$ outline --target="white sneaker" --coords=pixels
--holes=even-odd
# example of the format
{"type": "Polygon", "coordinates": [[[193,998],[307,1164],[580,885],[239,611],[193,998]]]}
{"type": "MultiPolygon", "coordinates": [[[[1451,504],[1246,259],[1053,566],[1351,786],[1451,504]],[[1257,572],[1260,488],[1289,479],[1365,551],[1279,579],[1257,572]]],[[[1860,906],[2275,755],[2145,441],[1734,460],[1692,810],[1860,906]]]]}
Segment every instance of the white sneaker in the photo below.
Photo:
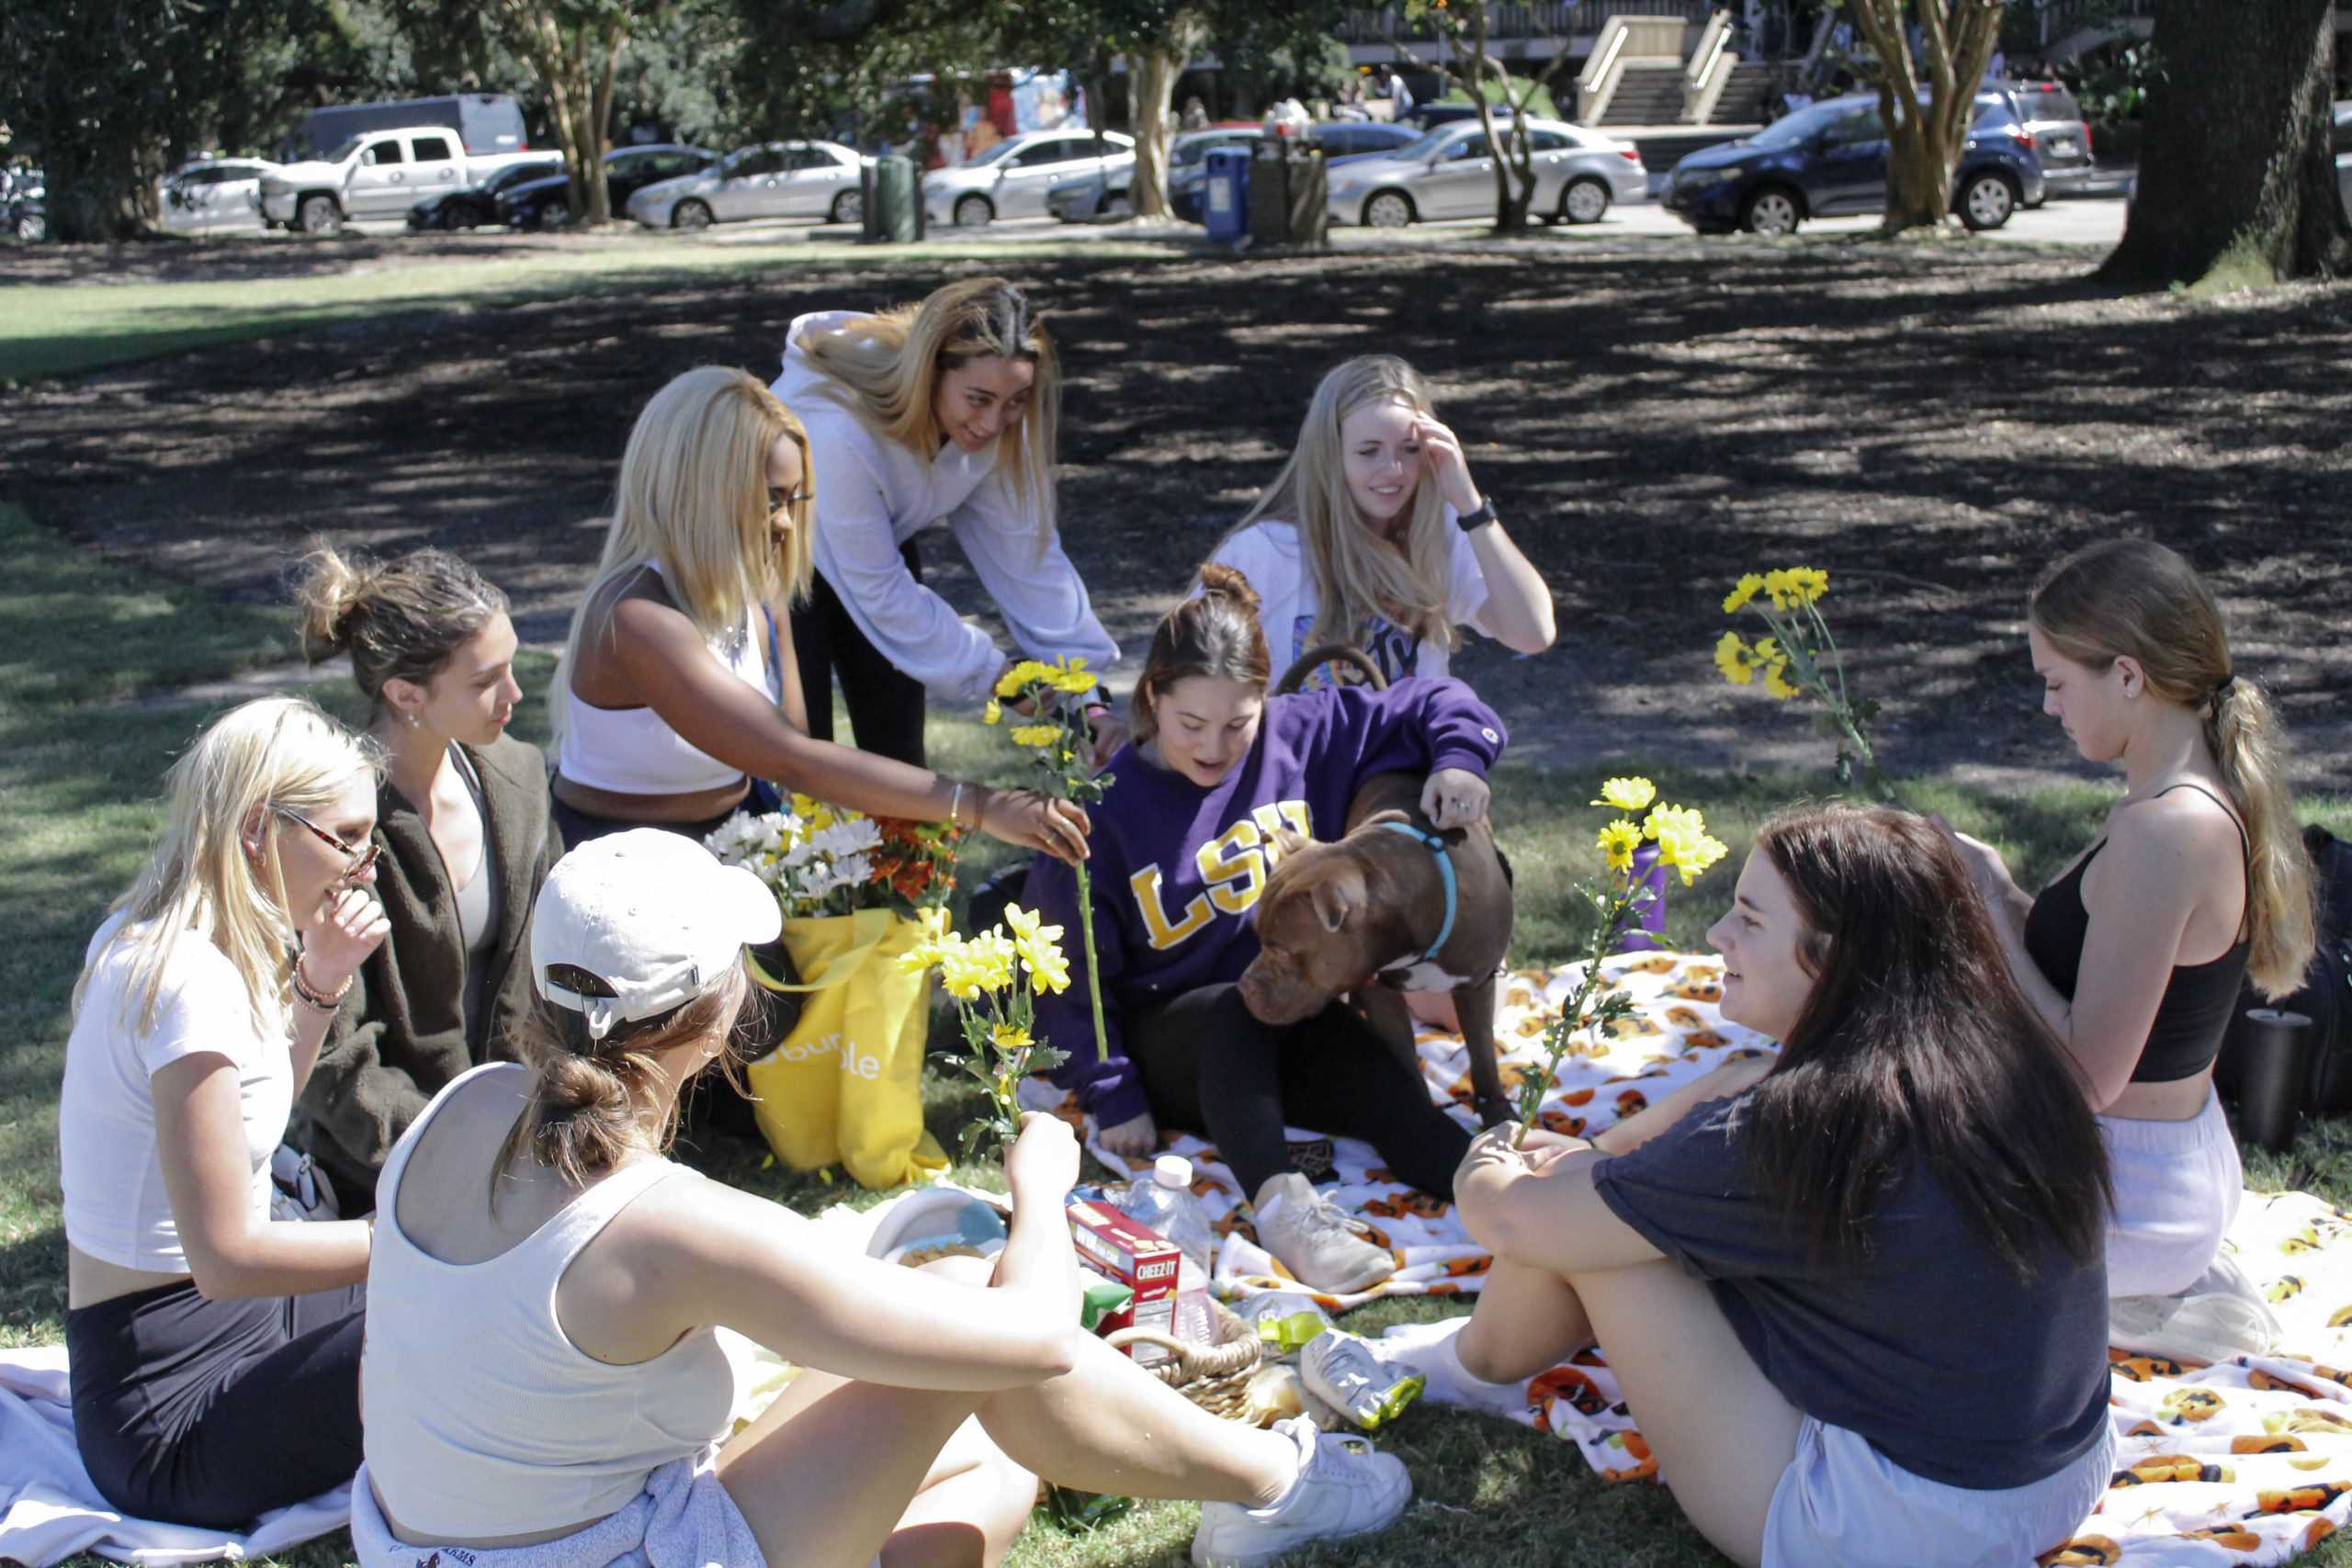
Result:
{"type": "Polygon", "coordinates": [[[2210,1364],[2268,1352],[2281,1333],[2281,1325],[2256,1289],[2232,1258],[2219,1256],[2199,1279],[2180,1295],[2120,1297],[2110,1300],[2109,1344],[2134,1353],[2210,1364]]]}
{"type": "Polygon", "coordinates": [[[1302,1348],[1299,1360],[1300,1375],[1310,1392],[1368,1432],[1391,1420],[1423,1392],[1426,1381],[1421,1374],[1386,1360],[1374,1342],[1333,1329],[1319,1336],[1302,1348]]]}
{"type": "Polygon", "coordinates": [[[1313,1541],[1346,1537],[1385,1529],[1399,1517],[1411,1499],[1412,1486],[1404,1464],[1395,1457],[1376,1452],[1365,1439],[1351,1435],[1320,1435],[1311,1421],[1301,1416],[1278,1423],[1273,1429],[1295,1441],[1301,1452],[1300,1471],[1289,1492],[1276,1502],[1258,1510],[1222,1501],[1203,1503],[1201,1524],[1191,1544],[1191,1561],[1198,1568],[1253,1568],[1313,1541]]]}
{"type": "Polygon", "coordinates": [[[1282,1263],[1296,1280],[1315,1289],[1342,1295],[1366,1290],[1390,1277],[1397,1267],[1393,1254],[1364,1240],[1369,1227],[1329,1202],[1301,1174],[1289,1171],[1268,1179],[1256,1196],[1254,1226],[1260,1245],[1282,1263]]]}

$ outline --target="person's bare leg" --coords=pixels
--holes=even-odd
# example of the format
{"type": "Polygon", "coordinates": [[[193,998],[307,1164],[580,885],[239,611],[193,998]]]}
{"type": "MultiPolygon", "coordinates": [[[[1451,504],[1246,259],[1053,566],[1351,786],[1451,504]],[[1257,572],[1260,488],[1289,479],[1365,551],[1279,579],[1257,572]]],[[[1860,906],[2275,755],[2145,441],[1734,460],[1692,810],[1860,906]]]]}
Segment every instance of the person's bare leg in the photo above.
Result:
{"type": "Polygon", "coordinates": [[[1100,1339],[1082,1340],[1073,1370],[1046,1382],[988,1395],[978,1411],[981,1423],[1004,1451],[1038,1476],[1075,1489],[1139,1497],[1200,1499],[1260,1506],[1280,1497],[1298,1473],[1298,1449],[1282,1434],[1250,1428],[1209,1415],[1100,1339]]]}
{"type": "Polygon", "coordinates": [[[1577,1275],[1573,1282],[1643,1437],[1658,1461],[1661,1474],[1691,1523],[1721,1551],[1747,1568],[1759,1562],[1765,1521],[1775,1488],[1793,1456],[1802,1416],[1767,1381],[1736,1337],[1707,1286],[1668,1260],[1577,1275]]]}
{"type": "Polygon", "coordinates": [[[1555,1274],[1498,1258],[1489,1270],[1469,1323],[1451,1341],[1464,1371],[1484,1382],[1504,1383],[1521,1381],[1557,1365],[1593,1343],[1592,1325],[1574,1287],[1555,1274]]]}
{"type": "Polygon", "coordinates": [[[1035,1506],[1038,1479],[1002,1452],[975,1420],[967,1420],[950,1438],[899,1520],[881,1555],[882,1568],[995,1568],[1003,1559],[1035,1506]]]}

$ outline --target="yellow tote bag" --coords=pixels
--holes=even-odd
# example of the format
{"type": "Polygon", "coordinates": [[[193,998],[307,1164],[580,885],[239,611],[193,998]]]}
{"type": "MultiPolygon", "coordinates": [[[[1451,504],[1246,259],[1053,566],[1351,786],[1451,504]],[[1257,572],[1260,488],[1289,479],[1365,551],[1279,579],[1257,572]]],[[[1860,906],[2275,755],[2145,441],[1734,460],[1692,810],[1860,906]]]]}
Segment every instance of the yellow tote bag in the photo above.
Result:
{"type": "Polygon", "coordinates": [[[840,916],[789,919],[782,937],[804,984],[784,986],[754,969],[768,988],[802,995],[802,1012],[787,1038],[747,1068],[758,1123],[778,1158],[805,1171],[842,1164],[863,1187],[880,1189],[922,1180],[949,1162],[923,1125],[921,1084],[928,1021],[928,974],[901,971],[897,959],[920,941],[922,928],[888,909],[865,909],[840,916]]]}

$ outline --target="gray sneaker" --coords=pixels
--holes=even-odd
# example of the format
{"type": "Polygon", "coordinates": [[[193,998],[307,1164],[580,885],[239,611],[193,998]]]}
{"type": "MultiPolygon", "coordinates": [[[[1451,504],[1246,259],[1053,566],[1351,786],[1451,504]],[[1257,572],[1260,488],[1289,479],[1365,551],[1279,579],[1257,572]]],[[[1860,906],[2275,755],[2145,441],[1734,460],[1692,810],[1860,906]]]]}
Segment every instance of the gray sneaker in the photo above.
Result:
{"type": "Polygon", "coordinates": [[[1331,1204],[1300,1174],[1289,1172],[1267,1179],[1253,1205],[1257,1240],[1300,1281],[1315,1289],[1334,1293],[1350,1293],[1372,1288],[1394,1274],[1396,1266],[1394,1255],[1364,1239],[1369,1228],[1331,1204]]]}
{"type": "Polygon", "coordinates": [[[2184,1292],[2176,1296],[2116,1297],[2110,1300],[2110,1344],[2134,1353],[2210,1364],[2226,1361],[2239,1356],[2266,1354],[2276,1344],[2282,1327],[2257,1289],[2230,1257],[2222,1256],[2184,1292]]]}
{"type": "Polygon", "coordinates": [[[1260,1510],[1231,1503],[1204,1502],[1189,1556],[1197,1568],[1253,1568],[1313,1541],[1346,1537],[1385,1529],[1399,1517],[1411,1499],[1412,1484],[1401,1461],[1378,1452],[1360,1436],[1319,1433],[1308,1418],[1301,1416],[1279,1422],[1273,1429],[1297,1443],[1302,1457],[1298,1477],[1283,1498],[1260,1510]]]}

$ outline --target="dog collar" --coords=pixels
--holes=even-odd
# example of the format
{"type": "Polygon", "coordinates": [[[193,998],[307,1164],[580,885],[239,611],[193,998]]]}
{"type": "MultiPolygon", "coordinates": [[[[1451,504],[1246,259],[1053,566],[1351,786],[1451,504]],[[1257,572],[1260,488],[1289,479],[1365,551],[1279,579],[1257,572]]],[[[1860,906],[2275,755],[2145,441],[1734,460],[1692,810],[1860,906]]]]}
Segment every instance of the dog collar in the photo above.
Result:
{"type": "Polygon", "coordinates": [[[1443,916],[1437,936],[1417,961],[1432,961],[1448,942],[1456,919],[1457,902],[1456,875],[1443,840],[1436,834],[1425,831],[1408,823],[1391,820],[1377,825],[1412,839],[1431,852],[1440,873],[1443,894],[1443,916]]]}

